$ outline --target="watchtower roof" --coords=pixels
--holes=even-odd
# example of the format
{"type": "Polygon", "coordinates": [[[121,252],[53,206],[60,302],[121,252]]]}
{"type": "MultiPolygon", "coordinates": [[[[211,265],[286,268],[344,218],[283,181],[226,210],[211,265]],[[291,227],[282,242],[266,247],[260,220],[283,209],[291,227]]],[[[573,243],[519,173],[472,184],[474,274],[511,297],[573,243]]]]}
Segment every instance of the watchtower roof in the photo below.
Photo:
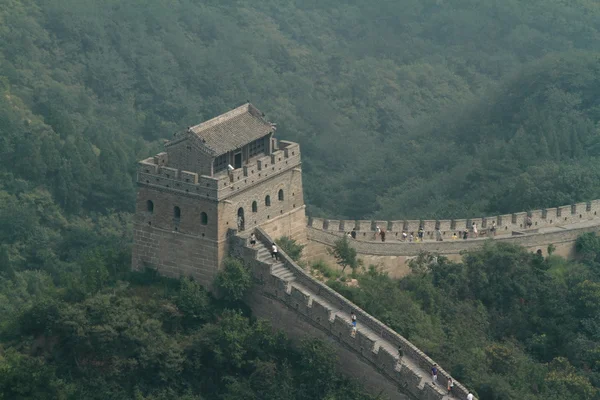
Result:
{"type": "Polygon", "coordinates": [[[263,114],[255,107],[251,103],[247,103],[221,115],[195,126],[189,127],[189,132],[197,136],[205,147],[215,156],[217,156],[239,148],[270,133],[274,130],[273,126],[263,118],[263,114]]]}

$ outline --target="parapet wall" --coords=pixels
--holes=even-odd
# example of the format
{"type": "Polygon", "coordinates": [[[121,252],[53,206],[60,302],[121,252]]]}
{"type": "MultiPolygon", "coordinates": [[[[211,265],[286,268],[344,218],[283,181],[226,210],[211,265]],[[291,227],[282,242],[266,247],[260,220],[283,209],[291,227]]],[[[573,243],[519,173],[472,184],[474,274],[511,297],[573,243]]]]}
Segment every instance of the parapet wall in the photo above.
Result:
{"type": "MultiPolygon", "coordinates": [[[[434,365],[434,361],[403,337],[327,286],[311,277],[281,250],[280,257],[286,268],[293,273],[296,282],[308,289],[312,296],[288,285],[286,281],[272,274],[270,265],[257,259],[258,249],[245,247],[245,239],[233,235],[231,248],[234,255],[242,257],[251,268],[260,293],[287,306],[288,312],[299,314],[316,329],[327,334],[336,344],[352,350],[356,356],[367,362],[379,374],[394,383],[401,392],[408,393],[416,399],[433,400],[442,400],[445,391],[426,380],[421,387],[422,381],[434,365]],[[354,311],[360,323],[378,334],[379,338],[376,342],[361,334],[360,329],[355,339],[348,335],[351,329],[350,321],[341,318],[326,304],[319,302],[321,298],[327,303],[340,310],[354,311]],[[399,359],[396,349],[401,349],[404,355],[403,360],[399,359]],[[411,362],[404,362],[404,357],[408,357],[411,362]]],[[[257,228],[255,232],[258,239],[265,245],[272,243],[272,239],[261,229],[257,228]]],[[[460,399],[465,399],[468,393],[467,389],[455,381],[455,396],[460,399]]],[[[438,382],[445,388],[449,374],[439,367],[438,382]]]]}
{"type": "Polygon", "coordinates": [[[185,171],[174,168],[168,167],[168,156],[165,152],[138,162],[138,184],[162,188],[177,193],[200,197],[217,201],[225,199],[257,184],[267,179],[272,175],[300,166],[300,149],[298,143],[279,140],[280,148],[271,154],[257,159],[254,162],[234,170],[231,174],[224,172],[213,176],[199,175],[194,172],[185,171]]]}
{"type": "Polygon", "coordinates": [[[463,219],[439,220],[396,220],[392,221],[382,220],[336,220],[310,217],[308,223],[309,227],[329,232],[350,232],[354,227],[358,231],[357,239],[373,240],[373,232],[376,226],[387,232],[388,238],[399,237],[404,232],[416,234],[421,226],[424,230],[426,237],[435,238],[435,230],[439,228],[443,237],[449,237],[455,232],[463,231],[470,228],[474,221],[480,230],[490,229],[494,220],[496,224],[496,228],[499,233],[515,231],[521,231],[527,228],[526,222],[528,215],[532,221],[531,229],[536,229],[571,224],[587,220],[596,219],[600,220],[600,200],[594,200],[589,202],[585,202],[551,208],[493,216],[485,216],[463,219]]]}
{"type": "MultiPolygon", "coordinates": [[[[424,251],[441,254],[459,254],[464,251],[475,250],[481,247],[485,241],[479,240],[432,241],[419,243],[415,242],[396,242],[356,241],[352,240],[351,244],[359,254],[363,254],[383,256],[415,256],[424,251]]],[[[527,233],[516,236],[498,237],[493,241],[505,242],[529,248],[539,247],[544,253],[548,244],[557,244],[573,242],[582,234],[588,232],[597,232],[600,228],[600,220],[598,225],[569,229],[546,233],[527,233]]],[[[331,246],[340,238],[340,234],[308,227],[308,240],[331,246]]]]}

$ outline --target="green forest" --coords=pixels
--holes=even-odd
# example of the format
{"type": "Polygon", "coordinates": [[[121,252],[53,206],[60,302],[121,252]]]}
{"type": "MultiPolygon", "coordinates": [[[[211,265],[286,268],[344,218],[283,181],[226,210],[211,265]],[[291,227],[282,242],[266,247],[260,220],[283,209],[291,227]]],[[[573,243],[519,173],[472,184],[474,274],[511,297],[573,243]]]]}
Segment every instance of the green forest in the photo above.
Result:
{"type": "MultiPolygon", "coordinates": [[[[331,349],[310,340],[298,348],[251,316],[241,303],[222,303],[192,282],[162,280],[155,276],[129,273],[136,161],[159,152],[173,133],[250,101],[278,124],[277,137],[301,144],[307,212],[314,216],[354,219],[450,218],[522,211],[600,198],[600,4],[591,0],[388,0],[222,1],[0,0],[0,309],[0,399],[153,399],[367,399],[371,398],[334,371],[331,349]]],[[[441,260],[438,267],[415,266],[417,274],[395,282],[373,270],[360,275],[361,289],[343,293],[422,347],[460,380],[472,386],[482,399],[597,399],[600,384],[597,238],[581,238],[582,263],[568,263],[553,256],[543,261],[516,248],[492,248],[466,255],[463,264],[441,260]]]]}
{"type": "Polygon", "coordinates": [[[328,281],[330,286],[408,339],[451,373],[453,377],[474,390],[481,400],[561,400],[565,399],[600,400],[600,244],[600,238],[593,233],[580,236],[576,245],[581,261],[569,262],[555,255],[544,257],[516,246],[490,242],[481,250],[465,254],[461,263],[423,253],[411,262],[412,274],[400,280],[393,280],[373,267],[356,275],[359,287],[350,287],[335,278],[328,281]]]}

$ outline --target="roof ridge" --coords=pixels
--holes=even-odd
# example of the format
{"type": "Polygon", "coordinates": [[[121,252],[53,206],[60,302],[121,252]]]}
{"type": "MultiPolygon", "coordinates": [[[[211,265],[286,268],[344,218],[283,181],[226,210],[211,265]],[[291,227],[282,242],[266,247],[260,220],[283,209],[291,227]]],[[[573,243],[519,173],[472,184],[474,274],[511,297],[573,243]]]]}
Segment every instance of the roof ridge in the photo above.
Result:
{"type": "Polygon", "coordinates": [[[250,103],[246,103],[238,107],[225,113],[203,122],[197,125],[189,127],[189,130],[197,134],[205,130],[220,124],[224,122],[232,119],[247,112],[253,116],[259,119],[266,124],[268,124],[268,122],[262,118],[262,114],[255,106],[250,103]]]}

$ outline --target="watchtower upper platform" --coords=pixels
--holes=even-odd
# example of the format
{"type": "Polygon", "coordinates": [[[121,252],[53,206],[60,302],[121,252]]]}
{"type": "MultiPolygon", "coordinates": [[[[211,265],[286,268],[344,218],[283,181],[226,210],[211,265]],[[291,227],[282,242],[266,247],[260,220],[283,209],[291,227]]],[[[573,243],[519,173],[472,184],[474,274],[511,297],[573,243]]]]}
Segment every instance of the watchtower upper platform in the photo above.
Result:
{"type": "Polygon", "coordinates": [[[166,166],[197,173],[201,175],[213,176],[227,170],[229,164],[235,168],[240,168],[265,155],[270,155],[275,147],[272,137],[276,126],[264,119],[264,114],[251,104],[247,103],[226,113],[195,126],[190,127],[184,132],[176,134],[174,140],[167,142],[165,146],[168,157],[168,162],[166,166]]]}

